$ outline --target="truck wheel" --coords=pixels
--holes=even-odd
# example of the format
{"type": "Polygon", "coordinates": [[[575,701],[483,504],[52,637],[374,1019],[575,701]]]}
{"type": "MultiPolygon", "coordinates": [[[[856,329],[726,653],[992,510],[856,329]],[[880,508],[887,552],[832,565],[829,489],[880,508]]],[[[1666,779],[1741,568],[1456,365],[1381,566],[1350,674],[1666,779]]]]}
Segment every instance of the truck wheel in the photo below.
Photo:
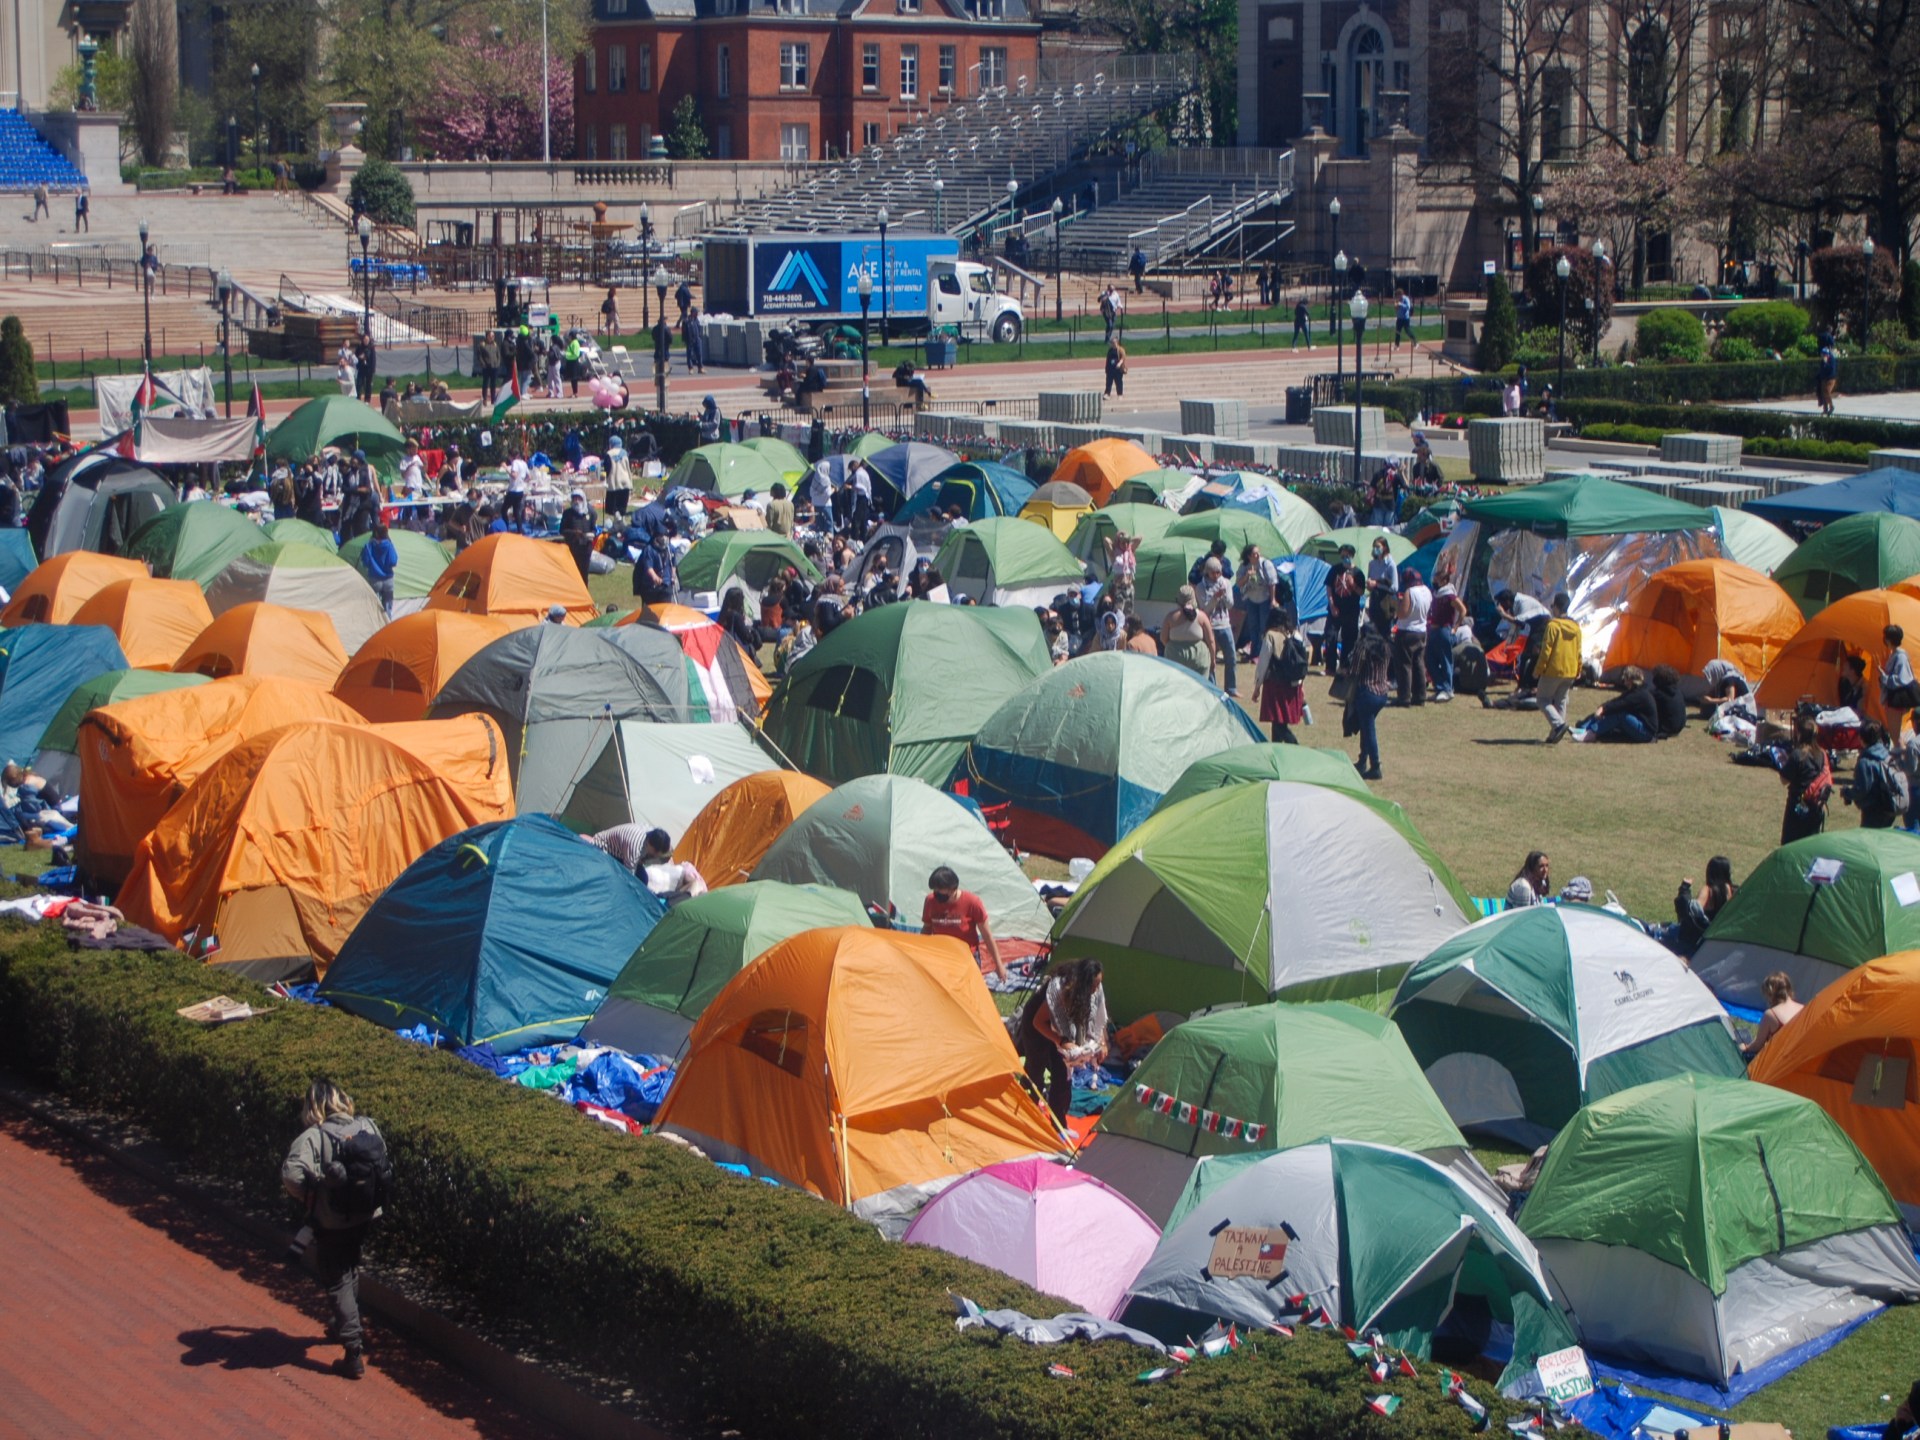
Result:
{"type": "Polygon", "coordinates": [[[1011,313],[1000,315],[994,323],[991,333],[993,341],[1000,344],[1010,344],[1017,343],[1021,335],[1021,322],[1019,317],[1011,313]]]}

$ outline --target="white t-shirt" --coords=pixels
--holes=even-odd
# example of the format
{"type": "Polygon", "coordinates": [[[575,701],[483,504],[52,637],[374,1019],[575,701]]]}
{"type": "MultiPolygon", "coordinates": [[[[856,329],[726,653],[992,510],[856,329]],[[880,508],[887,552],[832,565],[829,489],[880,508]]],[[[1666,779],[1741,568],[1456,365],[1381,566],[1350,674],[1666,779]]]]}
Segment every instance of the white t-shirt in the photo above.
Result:
{"type": "Polygon", "coordinates": [[[1531,882],[1523,875],[1515,878],[1508,891],[1507,900],[1509,908],[1523,908],[1541,903],[1541,898],[1531,882]]]}
{"type": "Polygon", "coordinates": [[[409,496],[423,493],[425,486],[424,463],[417,452],[406,456],[400,461],[399,474],[403,488],[409,496]]]}
{"type": "Polygon", "coordinates": [[[530,477],[530,468],[524,458],[516,457],[508,463],[509,491],[525,491],[530,477]]]}
{"type": "Polygon", "coordinates": [[[1409,633],[1423,634],[1428,630],[1427,621],[1432,601],[1432,591],[1425,585],[1417,582],[1402,593],[1408,608],[1407,614],[1397,622],[1399,629],[1409,633]]]}

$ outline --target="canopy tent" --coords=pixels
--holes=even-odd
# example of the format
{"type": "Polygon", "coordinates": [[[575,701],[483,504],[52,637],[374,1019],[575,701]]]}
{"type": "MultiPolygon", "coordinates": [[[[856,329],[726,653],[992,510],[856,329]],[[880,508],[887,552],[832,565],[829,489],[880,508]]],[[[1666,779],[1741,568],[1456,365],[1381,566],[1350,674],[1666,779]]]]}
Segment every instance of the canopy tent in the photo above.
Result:
{"type": "Polygon", "coordinates": [[[780,943],[729,982],[701,1016],[655,1127],[690,1141],[714,1158],[841,1205],[897,1236],[924,1200],[966,1172],[994,1162],[1060,1151],[1062,1138],[1026,1089],[1020,1060],[966,949],[957,940],[851,928],[811,930],[780,943]]]}
{"type": "Polygon", "coordinates": [[[299,680],[324,690],[334,686],[348,659],[329,616],[318,611],[297,610],[260,602],[248,602],[229,609],[198,635],[172,666],[177,673],[199,673],[216,679],[238,674],[279,676],[299,680]]]}
{"type": "Polygon", "coordinates": [[[328,549],[297,542],[268,542],[231,561],[206,584],[206,600],[216,615],[248,602],[265,602],[291,609],[325,614],[331,621],[346,653],[353,654],[388,622],[382,602],[357,568],[328,549]]]}
{"type": "Polygon", "coordinates": [[[1181,507],[1174,501],[1197,489],[1205,482],[1193,472],[1174,468],[1157,468],[1143,471],[1127,477],[1116,487],[1104,505],[1133,504],[1149,504],[1171,509],[1176,515],[1181,507]]]}
{"type": "Polygon", "coordinates": [[[567,624],[579,625],[595,617],[598,610],[565,546],[507,533],[486,536],[460,553],[434,583],[423,608],[500,616],[522,626],[545,622],[553,604],[564,606],[567,624]]]}
{"type": "Polygon", "coordinates": [[[1226,542],[1228,556],[1237,572],[1243,550],[1249,544],[1257,545],[1265,558],[1275,562],[1291,553],[1292,547],[1269,520],[1248,510],[1236,509],[1207,509],[1178,518],[1167,533],[1172,536],[1226,542]]]}
{"type": "MultiPolygon", "coordinates": [[[[411,530],[393,530],[388,537],[395,546],[398,562],[394,577],[393,615],[397,617],[413,613],[423,608],[435,584],[451,563],[452,557],[440,543],[411,530]]],[[[363,535],[348,541],[338,549],[339,557],[364,574],[361,556],[371,535],[363,535]]]]}
{"type": "Polygon", "coordinates": [[[707,591],[719,597],[729,588],[740,588],[747,596],[749,613],[757,615],[760,599],[772,578],[791,567],[816,586],[824,576],[791,539],[773,532],[716,531],[698,540],[679,561],[677,578],[683,596],[707,591]]]}
{"type": "Polygon", "coordinates": [[[1459,1175],[1490,1201],[1499,1195],[1423,1075],[1396,1027],[1386,1018],[1341,1002],[1298,1004],[1266,1003],[1202,1014],[1175,1026],[1158,1041],[1095,1127],[1095,1138],[1076,1157],[1076,1167],[1111,1184],[1162,1225],[1173,1212],[1199,1159],[1206,1156],[1286,1149],[1331,1135],[1414,1150],[1459,1175]]]}
{"type": "Polygon", "coordinates": [[[929,1202],[901,1237],[904,1243],[932,1246],[998,1270],[1045,1293],[1065,1297],[1080,1311],[1103,1317],[1117,1316],[1131,1284],[1161,1239],[1158,1227],[1123,1195],[1093,1177],[1046,1159],[1032,1158],[989,1165],[967,1175],[929,1202]]]}
{"type": "Polygon", "coordinates": [[[1405,1149],[1329,1138],[1271,1154],[1220,1155],[1200,1161],[1156,1251],[1134,1284],[1123,1321],[1176,1340],[1203,1329],[1209,1316],[1262,1330],[1284,1321],[1302,1323],[1321,1312],[1353,1332],[1381,1331],[1391,1347],[1425,1359],[1437,1332],[1462,1301],[1476,1302],[1513,1327],[1513,1356],[1500,1381],[1507,1388],[1521,1383],[1540,1357],[1574,1343],[1571,1328],[1555,1302],[1540,1256],[1500,1206],[1447,1170],[1405,1149]],[[1239,1273],[1215,1260],[1228,1228],[1281,1249],[1270,1265],[1239,1273]]]}
{"type": "Polygon", "coordinates": [[[300,462],[316,456],[330,446],[362,450],[371,458],[398,454],[404,447],[404,437],[380,412],[350,396],[323,395],[305,402],[271,429],[266,443],[266,458],[270,461],[300,462]]]}
{"type": "Polygon", "coordinates": [[[105,673],[127,668],[127,662],[111,630],[101,626],[35,625],[0,632],[0,764],[30,761],[48,725],[77,685],[105,673]]]}
{"type": "Polygon", "coordinates": [[[1178,517],[1175,512],[1157,504],[1116,502],[1079,517],[1066,543],[1072,553],[1104,579],[1109,569],[1107,542],[1122,533],[1150,542],[1164,537],[1178,517]]]}
{"type": "Polygon", "coordinates": [[[1010,834],[1020,848],[1062,860],[1100,855],[1150,815],[1160,797],[1193,761],[1238,747],[1260,747],[1261,735],[1243,709],[1202,677],[1169,661],[1125,651],[1088,653],[1044,673],[1010,697],[988,718],[966,750],[954,777],[983,808],[1010,804],[1010,834]]]}
{"type": "Polygon", "coordinates": [[[39,563],[29,531],[16,526],[0,529],[0,592],[10,596],[39,563]]]}
{"type": "Polygon", "coordinates": [[[995,461],[953,462],[916,489],[894,515],[892,524],[920,529],[939,521],[956,506],[969,523],[1018,514],[1031,498],[1035,488],[1022,472],[995,461]]]}
{"type": "Polygon", "coordinates": [[[1162,809],[1115,845],[1080,886],[1054,926],[1055,949],[1102,959],[1111,1012],[1120,1017],[1239,1001],[1384,997],[1405,970],[1464,925],[1473,905],[1450,872],[1397,806],[1374,797],[1293,781],[1268,781],[1211,791],[1162,809]]]}
{"type": "Polygon", "coordinates": [[[397,723],[426,719],[429,706],[454,673],[488,644],[513,632],[509,622],[498,617],[443,611],[421,611],[393,619],[358,647],[332,687],[334,695],[372,723],[397,723]]]}
{"type": "MultiPolygon", "coordinates": [[[[262,528],[266,541],[274,543],[298,543],[311,545],[335,554],[340,553],[340,547],[333,532],[309,522],[295,518],[283,518],[267,522],[262,528]]],[[[367,536],[359,537],[363,549],[367,536]]],[[[416,532],[399,532],[411,534],[416,532]]]]}
{"type": "Polygon", "coordinates": [[[1047,605],[1065,588],[1079,589],[1084,567],[1048,529],[1014,517],[995,517],[953,530],[936,555],[935,565],[952,595],[968,595],[984,605],[1033,607],[1047,605]]]}
{"type": "Polygon", "coordinates": [[[1309,538],[1298,547],[1299,553],[1332,565],[1338,561],[1342,546],[1353,546],[1354,561],[1363,571],[1371,558],[1373,542],[1383,537],[1388,543],[1388,553],[1397,565],[1404,566],[1417,548],[1409,538],[1392,530],[1367,526],[1357,526],[1333,530],[1322,530],[1309,538]]]}
{"type": "Polygon", "coordinates": [[[1848,515],[1822,527],[1795,549],[1794,553],[1776,568],[1773,578],[1811,620],[1828,606],[1853,594],[1887,588],[1920,574],[1920,521],[1888,512],[1848,515]]]}
{"type": "Polygon", "coordinates": [[[74,621],[81,607],[103,588],[117,581],[148,578],[147,566],[138,561],[79,550],[55,555],[38,565],[12,593],[12,597],[0,611],[0,626],[11,628],[34,623],[64,624],[74,621]]]}
{"type": "Polygon", "coordinates": [[[959,455],[942,447],[919,441],[904,441],[865,451],[863,457],[872,475],[892,486],[903,500],[911,498],[945,471],[961,463],[959,455]]]}
{"type": "Polygon", "coordinates": [[[102,625],[114,633],[130,665],[143,669],[169,670],[202,632],[213,623],[214,616],[202,589],[191,581],[154,579],[144,576],[111,582],[90,597],[71,618],[76,625],[102,625]]]}
{"type": "Polygon", "coordinates": [[[768,461],[790,488],[807,474],[810,467],[803,453],[791,443],[778,437],[755,435],[741,442],[745,447],[755,451],[768,461]]]}
{"type": "Polygon", "coordinates": [[[132,535],[165,510],[180,505],[174,487],[149,467],[100,449],[81,453],[51,470],[28,512],[27,531],[33,551],[43,558],[83,549],[113,555],[124,554],[132,535]]]}
{"type": "Polygon", "coordinates": [[[210,683],[205,677],[177,675],[148,669],[130,668],[104,672],[76,685],[47,723],[30,767],[66,796],[79,793],[82,772],[78,752],[78,729],[82,720],[93,710],[158,692],[210,683]]]}
{"type": "Polygon", "coordinates": [[[758,450],[743,444],[716,443],[699,446],[686,452],[666,480],[667,489],[682,487],[737,500],[750,491],[765,495],[784,478],[781,468],[758,450]]]}
{"type": "Polygon", "coordinates": [[[1532,1147],[1546,1143],[1583,1103],[1683,1071],[1732,1077],[1744,1074],[1744,1062],[1724,1011],[1681,959],[1648,936],[1637,923],[1597,907],[1564,904],[1524,907],[1484,919],[1442,944],[1403,979],[1390,1013],[1456,1124],[1532,1147]]]}
{"type": "Polygon", "coordinates": [[[773,842],[753,872],[753,879],[836,886],[855,895],[867,905],[894,908],[897,928],[917,930],[930,874],[942,865],[954,870],[963,889],[980,896],[996,939],[1039,941],[1048,933],[1050,916],[1027,877],[974,812],[915,778],[876,774],[850,781],[811,805],[773,842]]]}
{"type": "Polygon", "coordinates": [[[1020,517],[1045,528],[1063,543],[1070,539],[1082,518],[1093,512],[1093,504],[1086,492],[1078,486],[1066,481],[1053,481],[1039,487],[1019,510],[1020,517]]]}
{"type": "MultiPolygon", "coordinates": [[[[623,719],[601,729],[597,752],[583,763],[577,782],[564,788],[550,808],[577,832],[594,833],[620,824],[640,823],[678,836],[723,788],[749,775],[778,767],[750,724],[668,723],[623,719]]],[[[530,754],[546,746],[545,724],[529,726],[526,743],[530,754]]],[[[573,721],[552,722],[571,729],[573,721]]]]}
{"type": "MultiPolygon", "coordinates": [[[[1157,627],[1178,604],[1178,591],[1189,583],[1189,575],[1194,564],[1210,552],[1210,543],[1203,539],[1170,535],[1144,543],[1136,551],[1135,595],[1132,610],[1150,628],[1157,627]]],[[[1110,573],[1101,593],[1103,597],[1111,590],[1112,580],[1110,573]]]]}
{"type": "Polygon", "coordinates": [[[1837,703],[1840,659],[1848,653],[1866,658],[1868,683],[1862,707],[1865,714],[1883,722],[1888,718],[1873,674],[1884,652],[1883,629],[1892,624],[1904,628],[1903,648],[1920,668],[1920,595],[1894,589],[1856,591],[1824,607],[1787,641],[1756,688],[1756,700],[1764,707],[1790,709],[1809,694],[1825,707],[1837,703]]]}
{"type": "Polygon", "coordinates": [[[1805,1003],[1853,970],[1880,956],[1920,947],[1920,903],[1914,903],[1920,872],[1920,838],[1898,829],[1858,829],[1816,835],[1776,848],[1716,914],[1692,962],[1693,970],[1721,999],[1747,1007],[1765,1007],[1761,985],[1766,976],[1780,970],[1791,976],[1797,998],[1805,1003]]]}
{"type": "Polygon", "coordinates": [[[261,527],[239,511],[213,500],[201,500],[169,508],[142,526],[130,539],[126,551],[132,558],[146,562],[155,577],[191,580],[205,587],[234,559],[264,543],[261,527]]]}
{"type": "Polygon", "coordinates": [[[1796,541],[1773,523],[1745,510],[1716,506],[1710,507],[1725,557],[1769,577],[1796,549],[1796,541]]]}
{"type": "Polygon", "coordinates": [[[1504,494],[1469,499],[1462,507],[1464,517],[1494,530],[1521,530],[1544,537],[1558,538],[1686,531],[1711,526],[1711,517],[1699,507],[1654,492],[1596,476],[1578,475],[1520,488],[1504,494]]]}
{"type": "Polygon", "coordinates": [[[1520,1218],[1577,1322],[1583,1343],[1594,1351],[1726,1385],[1733,1377],[1870,1312],[1883,1302],[1920,1300],[1920,1273],[1892,1197],[1844,1132],[1811,1101],[1741,1079],[1683,1075],[1620,1092],[1583,1108],[1555,1141],[1520,1218]]]}
{"type": "Polygon", "coordinates": [[[1896,467],[1882,467],[1815,485],[1808,485],[1748,502],[1744,508],[1767,522],[1823,524],[1862,513],[1881,513],[1920,520],[1920,473],[1896,467]]]}
{"type": "Polygon", "coordinates": [[[179,689],[125,697],[83,715],[76,725],[74,746],[80,765],[77,789],[86,821],[79,833],[76,852],[82,870],[103,885],[120,885],[131,869],[134,851],[196,779],[233,748],[284,726],[310,721],[357,724],[360,716],[316,686],[283,677],[236,675],[210,682],[203,676],[178,675],[179,689]]]}
{"type": "Polygon", "coordinates": [[[1343,750],[1296,745],[1264,745],[1230,748],[1191,762],[1153,808],[1157,814],[1190,797],[1232,786],[1274,780],[1316,784],[1366,796],[1371,791],[1343,750]]]}
{"type": "Polygon", "coordinates": [[[1861,1150],[1890,1190],[1910,1229],[1920,1231],[1920,1051],[1920,951],[1907,951],[1874,959],[1847,974],[1813,997],[1794,1021],[1777,1032],[1752,1061],[1751,1079],[1792,1092],[1818,1104],[1861,1150]]]}
{"type": "Polygon", "coordinates": [[[755,656],[702,611],[675,604],[663,603],[640,607],[617,620],[616,625],[640,624],[659,629],[673,637],[689,660],[709,717],[716,723],[729,723],[740,718],[759,720],[773,691],[755,656]]]}
{"type": "Polygon", "coordinates": [[[1096,504],[1103,504],[1114,498],[1117,487],[1132,477],[1156,470],[1159,462],[1133,441],[1109,437],[1103,437],[1068,450],[1057,463],[1051,479],[1076,484],[1090,495],[1096,504]]]}
{"type": "Polygon", "coordinates": [[[716,889],[745,883],[770,846],[803,811],[830,792],[827,785],[795,770],[769,770],[746,776],[722,788],[679,835],[674,852],[676,859],[694,865],[710,888],[716,889]]]}
{"type": "Polygon", "coordinates": [[[767,881],[735,885],[678,902],[628,957],[579,1037],[583,1045],[611,1045],[630,1053],[674,1057],[682,1051],[694,1025],[728,982],[772,947],[802,932],[835,927],[866,927],[869,923],[861,901],[845,891],[812,885],[793,886],[767,881]]]}
{"type": "Polygon", "coordinates": [[[494,1044],[504,1051],[574,1039],[635,947],[645,940],[665,912],[663,904],[628,868],[546,816],[524,816],[485,824],[450,835],[407,866],[360,918],[327,971],[318,993],[321,1000],[395,1030],[422,1024],[460,1045],[494,1044]]]}
{"type": "Polygon", "coordinates": [[[1749,677],[1762,676],[1805,622],[1798,608],[1781,588],[1758,572],[1722,558],[1681,562],[1658,572],[1629,598],[1603,661],[1607,670],[1632,664],[1648,671],[1665,664],[1685,675],[1698,676],[1710,660],[1728,660],[1749,677]]]}
{"type": "Polygon", "coordinates": [[[777,750],[806,772],[831,784],[888,771],[944,784],[968,742],[1001,702],[1050,666],[1046,642],[1031,610],[891,603],[867,611],[837,626],[791,668],[774,690],[764,728],[777,750]]]}
{"type": "Polygon", "coordinates": [[[138,846],[116,903],[127,918],[181,944],[189,937],[211,965],[264,981],[300,977],[317,968],[321,978],[348,935],[379,895],[412,861],[452,834],[513,813],[501,731],[484,716],[464,716],[458,720],[382,726],[314,722],[285,726],[237,745],[208,767],[138,846]]]}
{"type": "Polygon", "coordinates": [[[230,419],[178,416],[144,416],[136,426],[130,423],[117,438],[120,453],[145,465],[211,465],[225,463],[247,464],[254,458],[256,442],[256,420],[246,416],[230,419]]]}

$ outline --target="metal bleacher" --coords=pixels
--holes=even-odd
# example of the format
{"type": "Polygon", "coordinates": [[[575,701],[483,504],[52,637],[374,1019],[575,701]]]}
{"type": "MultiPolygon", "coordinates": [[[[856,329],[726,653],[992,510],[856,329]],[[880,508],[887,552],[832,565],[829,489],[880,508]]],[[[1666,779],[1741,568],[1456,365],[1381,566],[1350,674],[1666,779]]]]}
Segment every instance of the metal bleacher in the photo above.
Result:
{"type": "Polygon", "coordinates": [[[30,192],[43,183],[51,191],[74,191],[89,188],[86,176],[40,135],[17,109],[0,109],[0,192],[30,192]]]}
{"type": "MultiPolygon", "coordinates": [[[[1292,150],[1235,149],[1231,150],[1169,150],[1143,159],[1139,177],[1120,197],[1065,221],[1060,242],[1071,267],[1096,273],[1119,270],[1137,248],[1157,270],[1213,260],[1259,261],[1268,258],[1294,227],[1280,212],[1294,191],[1292,150]]],[[[1028,223],[1028,238],[1037,248],[1050,242],[1050,218],[1040,213],[1028,223]]]]}

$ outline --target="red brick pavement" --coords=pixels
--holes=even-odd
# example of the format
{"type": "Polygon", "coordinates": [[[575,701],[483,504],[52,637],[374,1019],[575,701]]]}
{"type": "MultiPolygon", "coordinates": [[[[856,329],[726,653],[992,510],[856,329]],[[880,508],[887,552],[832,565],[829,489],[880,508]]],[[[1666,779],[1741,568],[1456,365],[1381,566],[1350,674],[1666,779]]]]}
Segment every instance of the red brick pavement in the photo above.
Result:
{"type": "Polygon", "coordinates": [[[556,1433],[503,1403],[398,1337],[370,1326],[368,1376],[358,1383],[338,1377],[328,1368],[341,1351],[324,1339],[325,1299],[310,1276],[278,1265],[252,1242],[86,1147],[0,1107],[0,1437],[51,1440],[55,1437],[325,1437],[543,1437],[556,1433]]]}

